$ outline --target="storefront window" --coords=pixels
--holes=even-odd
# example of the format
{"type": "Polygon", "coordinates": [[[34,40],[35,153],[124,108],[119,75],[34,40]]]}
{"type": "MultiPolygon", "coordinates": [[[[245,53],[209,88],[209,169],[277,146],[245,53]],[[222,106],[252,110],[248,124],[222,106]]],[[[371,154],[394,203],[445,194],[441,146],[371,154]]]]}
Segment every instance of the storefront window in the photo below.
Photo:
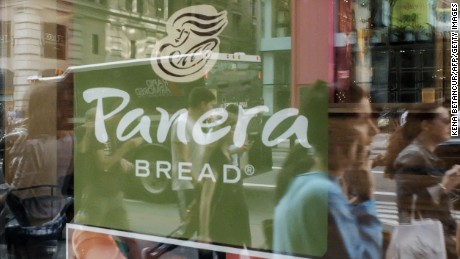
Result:
{"type": "Polygon", "coordinates": [[[9,57],[11,54],[11,43],[12,39],[11,28],[11,23],[9,22],[2,22],[1,33],[2,37],[1,40],[2,52],[2,56],[9,57]]]}
{"type": "Polygon", "coordinates": [[[67,30],[64,25],[48,23],[43,23],[43,30],[44,31],[43,38],[44,46],[43,54],[45,58],[54,58],[62,60],[66,60],[66,34],[67,30]]]}
{"type": "Polygon", "coordinates": [[[272,6],[277,8],[273,8],[273,33],[274,37],[289,37],[291,34],[290,29],[291,31],[290,6],[290,1],[288,0],[276,0],[272,1],[272,6]]]}
{"type": "Polygon", "coordinates": [[[434,230],[422,235],[424,258],[435,258],[432,252],[457,258],[454,236],[457,232],[459,171],[457,134],[458,120],[456,2],[427,0],[282,0],[218,1],[198,0],[176,1],[157,0],[85,1],[8,1],[1,4],[0,57],[0,155],[0,254],[25,258],[157,258],[161,255],[177,258],[271,258],[277,256],[345,258],[379,258],[413,251],[405,248],[415,236],[409,229],[434,230]],[[421,218],[431,221],[402,225],[421,218]]]}

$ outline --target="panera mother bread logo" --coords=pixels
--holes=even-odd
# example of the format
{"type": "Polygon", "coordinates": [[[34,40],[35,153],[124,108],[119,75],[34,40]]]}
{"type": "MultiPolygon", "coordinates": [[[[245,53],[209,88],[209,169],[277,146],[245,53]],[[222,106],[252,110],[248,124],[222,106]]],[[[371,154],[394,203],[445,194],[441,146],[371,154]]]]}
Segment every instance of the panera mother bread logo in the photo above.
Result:
{"type": "Polygon", "coordinates": [[[218,12],[213,6],[207,5],[198,5],[185,8],[178,11],[169,18],[167,25],[167,31],[168,35],[157,43],[151,56],[160,58],[152,61],[152,68],[159,76],[168,81],[181,82],[188,82],[193,81],[201,77],[214,66],[216,60],[210,58],[213,52],[218,54],[220,41],[218,37],[228,23],[226,11],[218,12]]]}

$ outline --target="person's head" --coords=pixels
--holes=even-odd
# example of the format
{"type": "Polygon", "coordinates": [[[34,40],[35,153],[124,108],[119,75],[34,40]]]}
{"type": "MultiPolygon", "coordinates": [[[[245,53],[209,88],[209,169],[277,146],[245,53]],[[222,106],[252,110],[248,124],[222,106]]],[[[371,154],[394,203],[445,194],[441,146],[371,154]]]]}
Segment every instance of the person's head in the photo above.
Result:
{"type": "Polygon", "coordinates": [[[329,172],[333,174],[336,173],[343,173],[346,167],[353,166],[364,163],[368,160],[372,141],[374,137],[379,131],[374,123],[370,104],[366,92],[360,87],[356,85],[352,85],[349,90],[350,94],[350,103],[338,104],[332,107],[329,112],[329,125],[328,129],[329,141],[329,172]]]}
{"type": "Polygon", "coordinates": [[[299,145],[294,146],[285,161],[281,172],[278,177],[277,185],[276,200],[279,201],[284,194],[292,178],[299,174],[310,171],[316,166],[323,170],[328,170],[328,173],[333,175],[340,170],[343,173],[348,165],[357,163],[362,159],[367,159],[368,154],[373,137],[379,132],[373,121],[371,109],[366,93],[360,87],[355,85],[350,88],[350,101],[353,103],[339,104],[328,104],[328,85],[324,82],[318,81],[306,91],[302,102],[301,113],[308,118],[308,129],[307,136],[312,148],[307,149],[299,145]]]}
{"type": "Polygon", "coordinates": [[[226,111],[235,115],[238,115],[239,113],[239,106],[235,104],[230,104],[225,107],[226,111]]]}
{"type": "Polygon", "coordinates": [[[205,160],[209,159],[210,154],[219,148],[221,148],[228,151],[228,147],[233,144],[233,137],[235,133],[235,129],[237,122],[237,117],[235,114],[229,113],[228,112],[228,116],[226,120],[221,124],[220,124],[214,128],[213,127],[213,131],[218,131],[229,126],[230,126],[230,129],[227,134],[217,141],[207,145],[207,153],[205,156],[205,160]]]}
{"type": "Polygon", "coordinates": [[[216,98],[214,94],[208,89],[203,87],[199,87],[192,89],[189,95],[189,104],[188,102],[189,109],[191,109],[202,114],[212,109],[215,104],[216,98]]]}
{"type": "Polygon", "coordinates": [[[439,105],[423,105],[425,106],[418,105],[418,106],[411,108],[408,113],[406,120],[406,122],[403,126],[403,137],[410,141],[414,139],[419,136],[422,136],[436,143],[440,143],[445,141],[450,138],[450,118],[449,113],[447,109],[439,105]]]}
{"type": "Polygon", "coordinates": [[[394,173],[394,166],[393,164],[399,153],[412,142],[415,138],[420,137],[429,141],[434,144],[438,144],[447,140],[450,138],[450,119],[448,110],[440,105],[434,104],[414,104],[408,111],[406,121],[403,126],[397,129],[391,136],[386,155],[386,164],[385,175],[390,178],[393,178],[394,173]]]}

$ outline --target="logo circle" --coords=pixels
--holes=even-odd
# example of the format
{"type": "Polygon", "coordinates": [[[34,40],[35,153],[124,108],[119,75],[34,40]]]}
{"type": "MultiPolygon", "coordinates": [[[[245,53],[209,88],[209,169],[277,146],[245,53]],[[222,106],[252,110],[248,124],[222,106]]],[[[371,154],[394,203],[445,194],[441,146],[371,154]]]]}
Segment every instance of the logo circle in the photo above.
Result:
{"type": "Polygon", "coordinates": [[[249,164],[245,166],[244,171],[247,176],[251,176],[254,175],[255,171],[255,167],[253,165],[249,164]]]}

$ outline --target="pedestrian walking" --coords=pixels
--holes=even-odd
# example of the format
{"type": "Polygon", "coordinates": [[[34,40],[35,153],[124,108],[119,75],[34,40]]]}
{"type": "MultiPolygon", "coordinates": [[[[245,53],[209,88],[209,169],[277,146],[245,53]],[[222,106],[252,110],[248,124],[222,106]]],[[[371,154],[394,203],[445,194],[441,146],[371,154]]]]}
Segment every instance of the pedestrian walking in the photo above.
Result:
{"type": "Polygon", "coordinates": [[[312,147],[308,149],[297,146],[290,153],[279,175],[277,189],[277,202],[274,218],[273,248],[276,253],[292,255],[310,256],[324,258],[381,258],[382,226],[377,217],[375,202],[373,198],[373,184],[368,154],[372,140],[378,131],[371,117],[371,108],[364,92],[358,86],[353,86],[350,92],[353,103],[345,104],[328,112],[327,95],[327,85],[323,82],[317,82],[307,93],[303,111],[309,122],[308,138],[312,147]]]}

